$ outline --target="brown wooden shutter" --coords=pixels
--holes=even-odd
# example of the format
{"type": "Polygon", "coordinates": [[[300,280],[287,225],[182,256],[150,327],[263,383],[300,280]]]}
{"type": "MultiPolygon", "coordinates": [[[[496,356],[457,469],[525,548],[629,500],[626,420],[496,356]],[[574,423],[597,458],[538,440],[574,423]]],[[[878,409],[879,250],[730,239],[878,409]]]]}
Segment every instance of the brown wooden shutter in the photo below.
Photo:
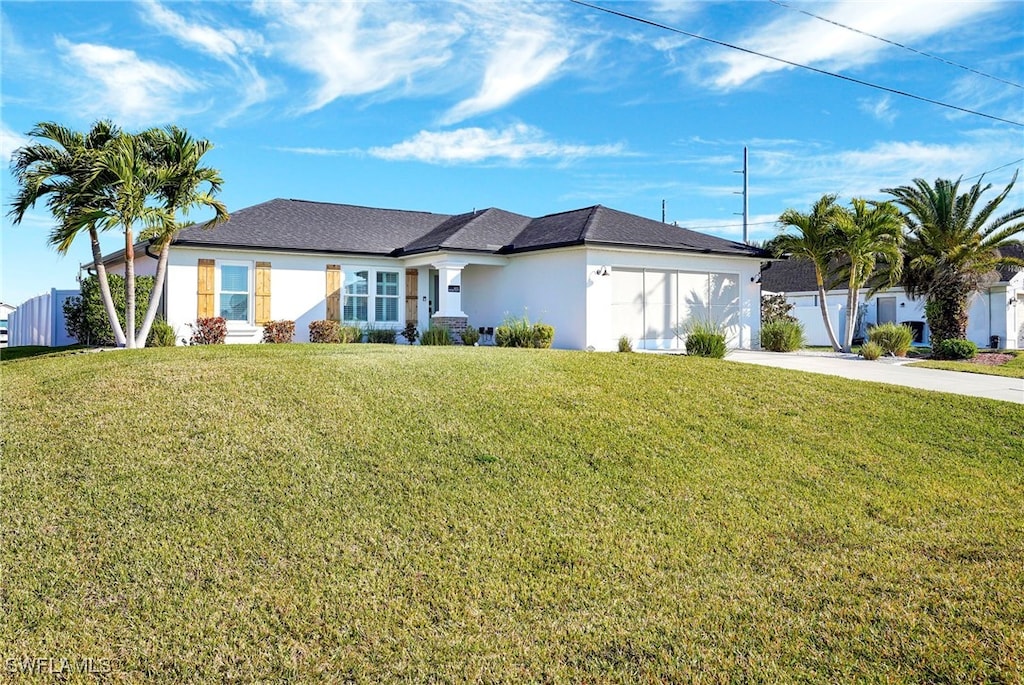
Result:
{"type": "Polygon", "coordinates": [[[271,262],[255,262],[255,324],[261,325],[271,321],[271,262]]]}
{"type": "Polygon", "coordinates": [[[198,259],[198,268],[197,307],[197,318],[204,318],[213,317],[215,309],[214,304],[215,260],[211,259],[198,259]]]}
{"type": "Polygon", "coordinates": [[[325,317],[329,320],[341,321],[341,265],[328,264],[326,268],[326,291],[325,295],[327,312],[325,317]]]}

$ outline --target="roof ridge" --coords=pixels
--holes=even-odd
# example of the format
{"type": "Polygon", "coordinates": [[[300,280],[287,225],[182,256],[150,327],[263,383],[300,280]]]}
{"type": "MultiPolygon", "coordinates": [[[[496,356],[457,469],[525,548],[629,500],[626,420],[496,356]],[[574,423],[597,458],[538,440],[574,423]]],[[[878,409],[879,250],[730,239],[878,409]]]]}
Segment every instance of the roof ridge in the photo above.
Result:
{"type": "Polygon", "coordinates": [[[583,227],[578,237],[578,241],[585,241],[587,235],[594,222],[598,210],[604,208],[599,204],[591,206],[587,217],[583,224],[583,227]]]}
{"type": "Polygon", "coordinates": [[[426,214],[446,217],[459,216],[422,210],[397,209],[367,206],[347,203],[332,202],[297,198],[276,198],[259,204],[267,204],[278,200],[311,204],[325,205],[382,211],[419,214],[426,214]]]}

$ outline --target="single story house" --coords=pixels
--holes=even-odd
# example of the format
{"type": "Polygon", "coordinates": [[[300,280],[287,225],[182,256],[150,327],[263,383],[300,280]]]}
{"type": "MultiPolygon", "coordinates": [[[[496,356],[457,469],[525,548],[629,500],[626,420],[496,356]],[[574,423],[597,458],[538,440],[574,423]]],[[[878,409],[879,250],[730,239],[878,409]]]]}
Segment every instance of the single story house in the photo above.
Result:
{"type": "MultiPolygon", "coordinates": [[[[988,287],[973,296],[969,307],[967,337],[981,347],[995,346],[1010,349],[1024,349],[1024,270],[1016,266],[1001,267],[988,287]]],[[[761,275],[762,292],[784,294],[788,302],[795,305],[792,314],[803,323],[809,345],[830,345],[821,314],[813,264],[807,260],[789,259],[766,264],[761,275]]],[[[866,288],[860,295],[861,324],[854,337],[866,336],[867,327],[886,322],[907,323],[923,331],[916,343],[928,345],[930,336],[925,317],[923,299],[911,299],[901,286],[878,291],[870,300],[866,298],[866,288]]],[[[829,289],[826,296],[833,328],[840,339],[845,329],[845,314],[847,289],[829,289]]],[[[1002,249],[1006,255],[1024,258],[1024,246],[1016,245],[1002,249]]]]}
{"type": "MultiPolygon", "coordinates": [[[[308,323],[322,318],[368,327],[401,329],[410,321],[422,331],[433,324],[460,330],[467,326],[495,328],[508,316],[523,316],[555,326],[555,348],[613,350],[624,334],[640,349],[678,349],[684,344],[675,331],[691,319],[709,319],[724,326],[731,347],[750,347],[759,334],[760,265],[769,255],[763,250],[597,205],[536,218],[493,208],[451,215],[288,199],[277,199],[233,212],[229,221],[213,230],[186,227],[171,244],[162,313],[181,339],[189,336],[188,324],[200,317],[223,316],[228,322],[228,342],[260,342],[264,321],[287,319],[296,321],[296,341],[308,340],[308,323]]],[[[136,249],[136,273],[155,274],[156,260],[136,249]]],[[[123,252],[108,256],[107,267],[117,273],[123,266],[123,252]]]]}

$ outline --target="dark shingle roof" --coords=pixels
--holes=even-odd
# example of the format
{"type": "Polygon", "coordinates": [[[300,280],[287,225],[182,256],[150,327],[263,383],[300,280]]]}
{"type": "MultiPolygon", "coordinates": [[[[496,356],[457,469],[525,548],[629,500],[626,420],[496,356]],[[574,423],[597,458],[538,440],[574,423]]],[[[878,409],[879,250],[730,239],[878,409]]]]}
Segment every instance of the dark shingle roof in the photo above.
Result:
{"type": "Polygon", "coordinates": [[[388,255],[395,256],[439,250],[462,250],[495,253],[512,253],[570,245],[601,244],[768,258],[769,254],[757,248],[655,221],[598,205],[534,219],[495,208],[454,216],[439,214],[297,200],[277,199],[233,212],[229,221],[213,230],[207,231],[195,226],[184,229],[175,240],[175,244],[388,255]]]}
{"type": "MultiPolygon", "coordinates": [[[[1024,244],[1019,243],[1000,248],[1000,255],[1006,257],[1011,257],[1024,260],[1024,244]]],[[[1007,265],[999,268],[1000,277],[1000,281],[1006,282],[1010,280],[1019,273],[1023,267],[1016,265],[1007,265]]]]}

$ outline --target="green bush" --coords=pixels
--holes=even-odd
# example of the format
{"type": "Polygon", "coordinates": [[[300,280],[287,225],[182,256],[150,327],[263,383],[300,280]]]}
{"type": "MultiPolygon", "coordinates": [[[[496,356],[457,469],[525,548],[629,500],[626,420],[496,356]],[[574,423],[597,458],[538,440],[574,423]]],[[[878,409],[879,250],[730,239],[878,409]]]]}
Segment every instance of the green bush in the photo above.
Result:
{"type": "Polygon", "coordinates": [[[868,334],[869,341],[877,344],[887,353],[899,357],[905,356],[913,341],[913,330],[906,324],[886,323],[870,328],[868,334]]]}
{"type": "Polygon", "coordinates": [[[290,320],[278,320],[264,323],[262,341],[264,343],[290,343],[293,341],[295,329],[295,322],[290,320]]]}
{"type": "Polygon", "coordinates": [[[762,325],[775,321],[782,320],[794,322],[798,320],[792,316],[790,312],[795,308],[795,305],[788,302],[786,296],[781,294],[762,294],[760,308],[762,325]]]}
{"type": "Polygon", "coordinates": [[[626,335],[621,335],[618,341],[618,351],[621,353],[628,353],[633,351],[632,339],[626,335]]]}
{"type": "MultiPolygon", "coordinates": [[[[86,345],[111,346],[116,342],[102,300],[97,276],[93,275],[82,280],[80,284],[80,295],[68,298],[63,305],[67,332],[80,343],[86,345]]],[[[136,304],[136,323],[141,325],[154,283],[154,276],[137,276],[135,282],[136,304]]],[[[108,281],[114,306],[123,330],[125,323],[125,296],[124,277],[117,274],[108,274],[108,281]]]]}
{"type": "Polygon", "coordinates": [[[366,338],[368,343],[387,344],[395,344],[397,339],[397,330],[386,328],[378,328],[371,326],[367,326],[365,330],[366,338]]]}
{"type": "Polygon", "coordinates": [[[460,335],[464,345],[471,346],[476,345],[480,338],[480,334],[477,329],[467,325],[467,328],[460,335]]]}
{"type": "Polygon", "coordinates": [[[428,329],[421,334],[420,341],[420,345],[436,345],[445,346],[454,344],[454,340],[450,330],[447,327],[438,325],[438,326],[431,325],[428,329]]]}
{"type": "Polygon", "coordinates": [[[359,343],[363,341],[363,329],[356,325],[342,326],[339,325],[337,337],[337,342],[342,344],[355,343],[359,343]]]}
{"type": "Polygon", "coordinates": [[[761,329],[761,348],[775,352],[792,352],[804,346],[805,342],[804,328],[798,321],[779,318],[762,324],[761,329]]]}
{"type": "Polygon", "coordinates": [[[882,347],[877,343],[869,341],[863,344],[860,349],[861,356],[866,360],[870,361],[877,360],[883,353],[882,347]]]}
{"type": "Polygon", "coordinates": [[[941,341],[932,348],[932,355],[938,359],[953,360],[961,360],[974,358],[977,354],[978,349],[976,344],[969,340],[949,338],[941,341]]]}
{"type": "Polygon", "coordinates": [[[541,323],[531,323],[525,312],[521,317],[507,316],[502,325],[495,328],[495,343],[500,347],[539,348],[551,348],[555,331],[553,326],[541,323]]]}
{"type": "Polygon", "coordinates": [[[337,343],[341,342],[341,328],[339,322],[332,320],[317,320],[309,323],[309,339],[311,343],[337,343]]]}
{"type": "Polygon", "coordinates": [[[175,346],[177,342],[174,328],[162,318],[156,318],[151,327],[146,343],[146,347],[171,347],[175,346]]]}
{"type": "Polygon", "coordinates": [[[725,335],[707,332],[693,332],[687,335],[686,344],[686,351],[688,355],[715,358],[723,358],[726,353],[725,335]]]}
{"type": "Polygon", "coordinates": [[[226,339],[227,331],[226,319],[219,317],[210,317],[198,318],[195,324],[187,324],[194,330],[190,340],[190,345],[203,345],[224,344],[226,339]]]}

